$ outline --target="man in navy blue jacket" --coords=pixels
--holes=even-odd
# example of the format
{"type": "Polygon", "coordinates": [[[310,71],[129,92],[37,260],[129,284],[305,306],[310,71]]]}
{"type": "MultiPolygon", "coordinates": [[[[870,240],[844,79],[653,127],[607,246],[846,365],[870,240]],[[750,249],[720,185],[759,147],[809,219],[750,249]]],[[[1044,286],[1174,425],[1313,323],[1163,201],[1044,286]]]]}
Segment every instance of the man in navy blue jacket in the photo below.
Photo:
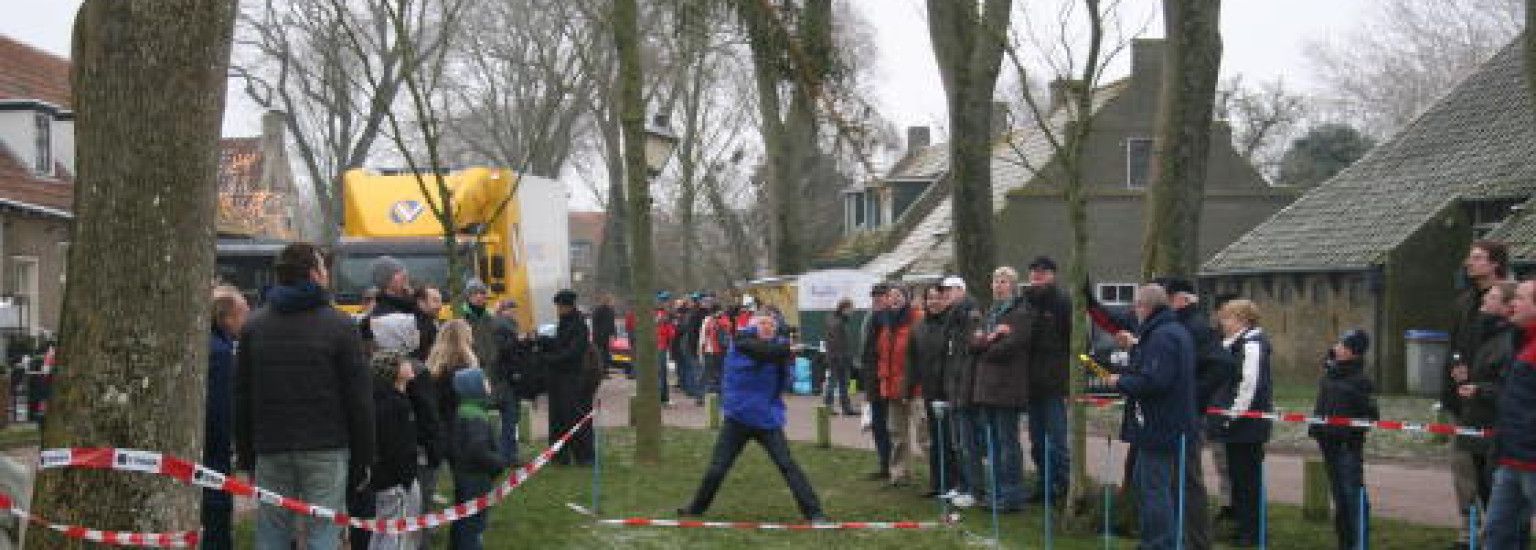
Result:
{"type": "Polygon", "coordinates": [[[722,389],[724,422],[714,448],[711,463],[692,502],[678,511],[678,516],[699,516],[708,509],[726,475],[747,442],[754,439],[765,449],[786,480],[803,517],[812,522],[825,521],[819,501],[806,476],[792,458],[783,428],[785,424],[785,404],[780,396],[791,384],[789,364],[793,357],[786,338],[776,336],[776,320],[766,313],[753,317],[751,326],[739,332],[725,359],[722,389]]]}
{"type": "MultiPolygon", "coordinates": [[[[1131,372],[1110,376],[1109,383],[1128,397],[1122,423],[1121,439],[1136,447],[1135,477],[1140,487],[1140,516],[1141,548],[1152,550],[1176,547],[1178,518],[1174,516],[1180,502],[1176,493],[1176,479],[1186,474],[1188,469],[1200,467],[1198,463],[1185,464],[1180,459],[1183,449],[1198,444],[1197,415],[1195,404],[1195,356],[1193,338],[1168,306],[1168,296],[1163,287],[1153,284],[1138,288],[1133,307],[1139,322],[1135,346],[1131,351],[1131,372]]],[[[1204,495],[1183,494],[1184,514],[1204,513],[1204,495]]]]}
{"type": "MultiPolygon", "coordinates": [[[[203,464],[225,474],[231,473],[233,458],[233,419],[235,340],[243,326],[250,309],[241,293],[235,287],[221,286],[213,291],[213,308],[205,407],[205,439],[203,464]]],[[[202,547],[206,549],[233,549],[232,530],[233,499],[228,493],[204,489],[201,515],[204,531],[202,547]]]]}

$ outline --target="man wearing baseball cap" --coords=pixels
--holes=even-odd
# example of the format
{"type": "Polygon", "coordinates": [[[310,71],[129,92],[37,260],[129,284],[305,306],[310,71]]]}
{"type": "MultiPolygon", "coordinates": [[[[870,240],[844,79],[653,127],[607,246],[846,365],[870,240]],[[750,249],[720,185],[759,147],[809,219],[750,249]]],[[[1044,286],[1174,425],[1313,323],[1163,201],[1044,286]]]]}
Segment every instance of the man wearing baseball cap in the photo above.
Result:
{"type": "Polygon", "coordinates": [[[1024,292],[1024,299],[1037,316],[1037,323],[1042,323],[1031,346],[1029,368],[1029,401],[1025,411],[1029,419],[1030,456],[1042,478],[1029,498],[1030,502],[1044,502],[1049,488],[1052,503],[1061,502],[1067,492],[1071,465],[1070,448],[1067,444],[1066,400],[1070,378],[1071,300],[1057,285],[1057,264],[1051,257],[1042,255],[1033,259],[1027,266],[1029,285],[1024,292]],[[1044,474],[1050,472],[1050,486],[1046,487],[1044,474]]]}

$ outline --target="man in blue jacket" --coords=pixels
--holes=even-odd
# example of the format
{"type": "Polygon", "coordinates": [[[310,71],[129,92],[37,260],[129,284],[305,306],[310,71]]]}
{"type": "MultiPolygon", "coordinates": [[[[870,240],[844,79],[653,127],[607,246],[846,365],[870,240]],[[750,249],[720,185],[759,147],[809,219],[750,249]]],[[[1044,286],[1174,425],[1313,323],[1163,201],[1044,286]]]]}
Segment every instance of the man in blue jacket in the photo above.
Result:
{"type": "MultiPolygon", "coordinates": [[[[234,366],[236,346],[235,340],[242,328],[250,309],[237,287],[221,286],[214,289],[208,375],[206,380],[204,465],[225,474],[231,473],[233,464],[234,366]]],[[[204,528],[202,549],[233,549],[232,530],[233,499],[228,493],[204,489],[201,515],[204,528]]]]}
{"type": "MultiPolygon", "coordinates": [[[[1200,465],[1196,463],[1183,464],[1180,459],[1185,448],[1198,444],[1197,415],[1195,404],[1195,356],[1193,338],[1168,306],[1168,294],[1160,285],[1150,284],[1137,289],[1133,307],[1139,323],[1131,358],[1131,372],[1109,376],[1109,383],[1128,397],[1122,422],[1121,439],[1135,447],[1137,453],[1134,475],[1140,487],[1140,516],[1141,548],[1151,550],[1176,548],[1178,541],[1176,528],[1181,518],[1175,517],[1179,502],[1175,478],[1200,465]]],[[[1204,494],[1183,494],[1184,514],[1204,513],[1204,494]]]]}
{"type": "Polygon", "coordinates": [[[708,509],[720,486],[747,441],[755,440],[763,447],[784,477],[804,518],[812,522],[825,521],[819,501],[806,476],[793,459],[784,433],[785,405],[780,395],[791,385],[790,361],[793,357],[786,338],[777,336],[775,318],[767,314],[753,316],[751,326],[739,332],[725,359],[722,388],[724,422],[715,445],[710,465],[692,502],[677,511],[679,516],[699,516],[708,509]]]}

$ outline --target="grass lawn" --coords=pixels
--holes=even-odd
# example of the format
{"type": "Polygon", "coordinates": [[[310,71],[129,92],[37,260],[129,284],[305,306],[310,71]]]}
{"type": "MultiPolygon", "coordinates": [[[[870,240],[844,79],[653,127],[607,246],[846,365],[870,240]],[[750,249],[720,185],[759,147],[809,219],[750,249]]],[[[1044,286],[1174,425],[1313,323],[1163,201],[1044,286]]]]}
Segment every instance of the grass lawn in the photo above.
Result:
{"type": "MultiPolygon", "coordinates": [[[[592,470],[550,465],[493,511],[485,540],[487,548],[650,549],[688,548],[795,549],[810,548],[841,549],[992,548],[991,515],[975,510],[966,513],[958,526],[938,530],[832,531],[791,532],[603,526],[570,509],[567,503],[592,506],[592,470]]],[[[604,430],[600,516],[607,518],[641,517],[674,518],[674,510],[690,498],[705,465],[714,439],[712,431],[669,428],[664,431],[666,455],[662,467],[638,467],[632,460],[632,430],[604,430]]],[[[873,466],[872,452],[793,443],[795,456],[810,478],[833,521],[934,520],[939,516],[937,504],[916,495],[916,489],[890,489],[862,477],[873,466]]],[[[760,449],[750,444],[723,486],[706,520],[798,522],[798,513],[783,479],[760,449]]],[[[1271,549],[1332,548],[1331,522],[1303,522],[1297,507],[1274,506],[1270,517],[1271,549]]],[[[1372,545],[1382,548],[1423,548],[1450,540],[1452,530],[1375,519],[1372,523],[1372,545]]],[[[1001,516],[1002,548],[1045,548],[1042,509],[1033,507],[1025,513],[1001,516]]],[[[1107,547],[1099,536],[1067,536],[1055,532],[1054,548],[1095,549],[1107,547]]],[[[250,548],[251,517],[238,526],[241,548],[250,548]]],[[[1109,548],[1134,549],[1136,541],[1116,538],[1109,548]]],[[[446,533],[440,534],[437,547],[446,548],[446,533]]]]}

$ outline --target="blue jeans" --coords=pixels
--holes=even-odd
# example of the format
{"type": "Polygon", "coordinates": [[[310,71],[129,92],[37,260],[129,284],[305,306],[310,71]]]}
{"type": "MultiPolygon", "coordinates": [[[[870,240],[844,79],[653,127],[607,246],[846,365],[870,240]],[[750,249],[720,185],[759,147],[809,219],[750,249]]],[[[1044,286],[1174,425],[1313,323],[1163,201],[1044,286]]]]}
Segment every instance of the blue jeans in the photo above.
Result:
{"type": "Polygon", "coordinates": [[[1536,472],[1525,472],[1501,466],[1495,470],[1487,518],[1484,522],[1484,546],[1490,550],[1515,549],[1524,549],[1529,547],[1529,526],[1536,504],[1536,472]]]}
{"type": "Polygon", "coordinates": [[[503,396],[499,405],[500,413],[499,444],[498,451],[502,458],[510,464],[518,463],[517,430],[521,411],[520,402],[515,396],[515,392],[508,390],[503,396]]]}
{"type": "Polygon", "coordinates": [[[1022,410],[1018,408],[1006,407],[980,406],[983,434],[983,443],[988,449],[989,474],[993,477],[991,487],[996,489],[988,491],[991,505],[1004,510],[1021,509],[1026,502],[1026,490],[1023,477],[1023,455],[1020,437],[1020,421],[1022,410]]]}
{"type": "Polygon", "coordinates": [[[700,369],[698,360],[693,354],[685,352],[672,354],[677,364],[677,371],[679,385],[686,395],[698,399],[702,399],[703,395],[699,373],[700,369]]]}
{"type": "MultiPolygon", "coordinates": [[[[346,503],[346,484],[349,452],[345,449],[270,453],[258,455],[255,467],[255,483],[266,489],[340,512],[346,503]]],[[[288,550],[293,547],[298,523],[304,522],[306,530],[306,547],[310,550],[334,550],[340,546],[341,527],[329,520],[299,515],[279,507],[263,503],[258,509],[255,548],[259,550],[288,550]]]]}
{"type": "Polygon", "coordinates": [[[1031,446],[1030,455],[1042,482],[1035,489],[1043,499],[1046,473],[1049,472],[1053,504],[1066,494],[1070,478],[1070,450],[1067,444],[1067,421],[1065,399],[1061,397],[1030,399],[1026,407],[1031,446]],[[1047,469],[1047,447],[1049,451],[1049,466],[1047,469]]]}
{"type": "Polygon", "coordinates": [[[1179,449],[1155,450],[1137,447],[1134,478],[1140,490],[1139,511],[1141,542],[1139,548],[1145,550],[1175,549],[1177,541],[1176,520],[1177,499],[1175,479],[1178,474],[1179,449]]]}
{"type": "MultiPolygon", "coordinates": [[[[453,523],[450,528],[450,550],[483,550],[483,533],[486,527],[488,509],[453,523]]],[[[462,503],[489,493],[494,487],[494,479],[488,475],[455,471],[453,477],[455,492],[455,502],[462,503]]]]}
{"type": "Polygon", "coordinates": [[[979,497],[983,496],[988,485],[983,463],[987,452],[986,442],[980,410],[975,407],[961,407],[951,411],[953,431],[951,437],[955,450],[958,474],[955,485],[958,492],[979,497]]]}
{"type": "Polygon", "coordinates": [[[879,466],[879,474],[888,478],[892,451],[892,445],[887,417],[887,401],[877,398],[870,398],[869,403],[871,411],[871,435],[876,449],[879,466]]]}
{"type": "Polygon", "coordinates": [[[1319,439],[1318,443],[1323,455],[1330,482],[1334,503],[1334,519],[1336,535],[1340,549],[1356,548],[1362,550],[1370,544],[1358,544],[1362,540],[1368,541],[1368,519],[1364,523],[1367,531],[1360,533],[1362,515],[1368,518],[1370,508],[1368,499],[1364,493],[1363,462],[1363,440],[1319,439]]]}

